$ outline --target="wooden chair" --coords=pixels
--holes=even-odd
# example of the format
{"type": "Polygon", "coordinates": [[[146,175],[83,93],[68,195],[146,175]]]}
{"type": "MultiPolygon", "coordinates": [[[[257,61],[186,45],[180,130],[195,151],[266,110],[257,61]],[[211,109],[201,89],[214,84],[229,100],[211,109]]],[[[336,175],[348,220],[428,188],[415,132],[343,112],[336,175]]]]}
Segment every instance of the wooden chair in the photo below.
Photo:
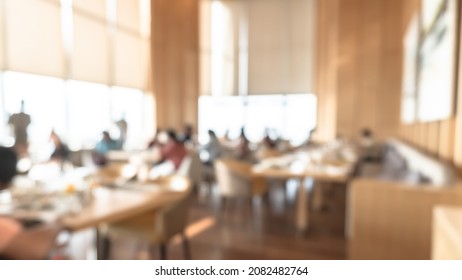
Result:
{"type": "Polygon", "coordinates": [[[176,175],[182,176],[189,179],[191,183],[195,189],[199,188],[199,187],[203,180],[202,173],[202,163],[198,154],[196,151],[189,151],[188,156],[184,158],[181,164],[176,172],[176,175]]]}
{"type": "Polygon", "coordinates": [[[158,246],[161,259],[167,259],[167,243],[175,235],[180,234],[182,238],[185,259],[191,259],[189,243],[185,234],[185,229],[187,224],[191,190],[192,189],[190,180],[179,176],[172,176],[170,177],[165,177],[156,181],[160,184],[165,184],[170,185],[175,188],[186,188],[187,190],[182,198],[170,205],[164,208],[155,210],[121,221],[113,223],[107,225],[106,230],[106,256],[109,255],[110,244],[108,244],[111,237],[117,237],[119,236],[133,238],[137,240],[142,240],[149,243],[151,251],[158,246]]]}

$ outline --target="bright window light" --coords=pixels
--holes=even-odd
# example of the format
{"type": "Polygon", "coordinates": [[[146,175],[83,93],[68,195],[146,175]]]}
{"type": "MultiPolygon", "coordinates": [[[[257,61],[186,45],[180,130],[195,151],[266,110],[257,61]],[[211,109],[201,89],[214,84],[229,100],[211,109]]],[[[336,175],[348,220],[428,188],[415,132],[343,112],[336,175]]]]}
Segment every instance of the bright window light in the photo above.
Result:
{"type": "Polygon", "coordinates": [[[146,143],[143,130],[143,116],[144,112],[143,109],[144,95],[142,91],[135,89],[119,87],[113,87],[111,90],[111,106],[112,121],[116,122],[123,119],[127,122],[127,137],[124,148],[129,150],[138,149],[144,147],[146,143]]]}
{"type": "Polygon", "coordinates": [[[69,120],[69,125],[72,129],[69,132],[69,144],[71,149],[75,150],[83,148],[90,149],[100,140],[102,131],[111,130],[110,108],[109,89],[106,85],[76,81],[69,81],[68,86],[69,94],[68,98],[69,120]]]}
{"type": "MultiPolygon", "coordinates": [[[[64,137],[66,132],[66,111],[65,106],[64,83],[61,79],[15,72],[4,72],[4,106],[7,117],[5,123],[10,115],[19,112],[21,101],[24,100],[25,106],[25,112],[31,116],[31,123],[28,129],[30,149],[36,159],[41,159],[49,156],[50,151],[42,147],[47,147],[51,130],[55,130],[56,132],[64,137]]],[[[13,136],[11,130],[9,135],[13,136]]]]}
{"type": "Polygon", "coordinates": [[[265,130],[269,129],[271,136],[289,140],[295,145],[299,145],[307,139],[309,131],[315,127],[317,122],[317,100],[315,94],[291,94],[289,95],[272,95],[250,96],[246,97],[240,96],[219,97],[211,96],[201,96],[199,99],[199,140],[202,144],[207,141],[207,130],[212,129],[218,136],[222,136],[227,130],[229,133],[229,138],[234,139],[238,137],[241,127],[245,127],[246,134],[250,141],[257,142],[263,138],[265,130]]]}

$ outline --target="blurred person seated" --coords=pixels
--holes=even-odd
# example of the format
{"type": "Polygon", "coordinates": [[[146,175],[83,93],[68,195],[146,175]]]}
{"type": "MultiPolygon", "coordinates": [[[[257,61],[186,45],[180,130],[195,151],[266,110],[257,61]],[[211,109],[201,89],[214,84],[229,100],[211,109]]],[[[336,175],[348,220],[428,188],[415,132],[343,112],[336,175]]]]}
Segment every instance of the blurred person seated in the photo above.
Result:
{"type": "MultiPolygon", "coordinates": [[[[43,225],[37,225],[27,229],[20,223],[12,218],[0,216],[0,258],[7,259],[28,259],[32,260],[45,259],[54,248],[57,236],[62,231],[62,227],[57,224],[43,225]]],[[[4,147],[0,147],[0,191],[8,189],[13,178],[16,174],[17,156],[13,150],[4,147]]]]}
{"type": "Polygon", "coordinates": [[[276,143],[277,141],[272,139],[270,135],[270,133],[269,129],[266,129],[265,131],[265,135],[262,140],[262,145],[267,147],[270,148],[275,148],[277,143],[276,143]]]}
{"type": "Polygon", "coordinates": [[[103,131],[102,134],[102,138],[97,144],[93,153],[93,160],[96,165],[101,166],[106,164],[107,162],[107,154],[109,151],[120,150],[120,146],[118,142],[117,141],[112,139],[108,131],[103,131]]]}
{"type": "Polygon", "coordinates": [[[57,134],[55,131],[52,131],[50,136],[50,140],[51,140],[54,146],[54,149],[50,157],[50,160],[55,161],[63,162],[68,160],[70,155],[70,151],[68,147],[61,139],[57,134]]]}
{"type": "Polygon", "coordinates": [[[178,137],[178,140],[184,144],[190,143],[194,144],[193,126],[190,124],[186,124],[184,127],[184,131],[182,135],[178,137]]]}
{"type": "Polygon", "coordinates": [[[227,129],[223,135],[224,136],[220,137],[219,141],[223,144],[226,145],[230,145],[228,144],[232,141],[231,140],[229,136],[229,130],[227,129]]]}
{"type": "Polygon", "coordinates": [[[164,144],[161,140],[161,136],[164,131],[160,128],[159,127],[156,131],[156,133],[152,140],[148,142],[147,149],[154,149],[154,148],[162,146],[164,144]]]}
{"type": "Polygon", "coordinates": [[[361,130],[360,135],[359,145],[360,149],[361,159],[366,162],[372,162],[379,161],[381,157],[381,150],[380,146],[376,143],[373,136],[373,132],[369,129],[365,128],[361,130]]]}
{"type": "Polygon", "coordinates": [[[311,148],[319,146],[319,145],[315,140],[316,127],[309,131],[308,136],[304,143],[302,145],[303,148],[311,148]]]}
{"type": "Polygon", "coordinates": [[[256,153],[256,157],[258,160],[262,160],[268,158],[275,157],[281,155],[280,151],[277,148],[277,141],[273,140],[269,134],[269,130],[267,128],[265,131],[265,135],[260,144],[256,153]]]}
{"type": "Polygon", "coordinates": [[[208,156],[207,160],[205,161],[205,165],[212,166],[214,161],[222,156],[223,152],[223,148],[214,131],[210,130],[208,130],[209,142],[202,147],[202,150],[207,152],[208,156]]]}
{"type": "Polygon", "coordinates": [[[185,147],[184,143],[179,140],[174,130],[170,129],[167,132],[167,141],[165,145],[163,145],[160,151],[160,155],[161,159],[154,166],[149,173],[149,179],[155,179],[159,177],[170,175],[177,171],[181,164],[184,158],[188,155],[188,151],[185,147]]]}
{"type": "Polygon", "coordinates": [[[252,162],[254,160],[252,152],[249,146],[250,142],[246,136],[245,133],[245,129],[241,128],[240,136],[239,137],[235,152],[236,158],[239,160],[252,162]]]}

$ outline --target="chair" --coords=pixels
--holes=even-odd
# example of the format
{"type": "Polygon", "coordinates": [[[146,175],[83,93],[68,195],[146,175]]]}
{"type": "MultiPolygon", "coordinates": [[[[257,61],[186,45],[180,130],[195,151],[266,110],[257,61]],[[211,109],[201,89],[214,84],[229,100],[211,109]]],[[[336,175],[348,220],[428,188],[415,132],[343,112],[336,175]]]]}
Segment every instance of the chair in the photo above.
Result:
{"type": "Polygon", "coordinates": [[[230,159],[220,159],[215,162],[215,175],[218,183],[219,191],[225,205],[228,198],[247,198],[251,200],[254,196],[259,196],[261,197],[267,194],[267,185],[265,179],[260,177],[256,177],[252,175],[252,167],[250,164],[230,159]]]}
{"type": "Polygon", "coordinates": [[[176,170],[176,175],[185,177],[189,179],[194,187],[198,188],[202,182],[202,163],[200,159],[199,154],[195,151],[190,151],[188,155],[183,160],[177,171],[176,170]]]}
{"type": "MultiPolygon", "coordinates": [[[[170,176],[158,180],[158,184],[166,184],[174,186],[175,188],[182,187],[186,188],[185,194],[176,202],[164,208],[155,210],[118,222],[107,225],[106,238],[107,243],[110,237],[117,236],[131,237],[137,240],[142,240],[148,242],[152,250],[155,246],[159,247],[161,259],[167,259],[167,243],[175,235],[180,234],[182,238],[185,259],[191,259],[189,243],[185,234],[185,230],[187,223],[191,189],[191,184],[189,180],[183,177],[177,176],[170,176]]],[[[109,243],[106,249],[106,255],[109,255],[109,243]]]]}

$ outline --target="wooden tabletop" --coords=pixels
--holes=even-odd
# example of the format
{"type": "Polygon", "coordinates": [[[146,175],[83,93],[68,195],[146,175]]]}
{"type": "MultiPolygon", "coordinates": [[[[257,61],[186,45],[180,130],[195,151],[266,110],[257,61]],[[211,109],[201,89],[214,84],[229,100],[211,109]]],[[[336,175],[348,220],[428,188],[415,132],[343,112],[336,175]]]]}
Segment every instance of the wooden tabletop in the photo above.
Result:
{"type": "Polygon", "coordinates": [[[125,219],[142,213],[164,207],[176,201],[186,194],[186,189],[182,191],[178,190],[169,190],[155,189],[157,186],[151,185],[149,189],[137,188],[134,186],[130,189],[119,189],[99,188],[94,191],[94,197],[91,203],[83,208],[83,210],[77,214],[67,216],[61,219],[61,223],[68,229],[72,231],[76,231],[87,228],[96,226],[103,223],[107,223],[125,219]]]}
{"type": "Polygon", "coordinates": [[[433,211],[432,238],[432,259],[441,260],[460,260],[462,257],[462,207],[444,206],[436,206],[433,211]]]}

